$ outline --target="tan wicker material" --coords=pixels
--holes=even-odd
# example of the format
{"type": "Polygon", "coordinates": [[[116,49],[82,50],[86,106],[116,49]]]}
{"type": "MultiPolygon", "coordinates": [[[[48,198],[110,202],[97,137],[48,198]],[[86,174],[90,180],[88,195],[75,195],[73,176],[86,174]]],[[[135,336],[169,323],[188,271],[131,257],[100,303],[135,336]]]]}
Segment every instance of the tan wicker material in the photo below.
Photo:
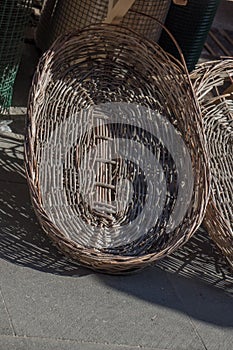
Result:
{"type": "Polygon", "coordinates": [[[159,46],[144,39],[126,28],[104,24],[90,27],[58,39],[49,51],[45,53],[40,61],[33,81],[28,110],[28,121],[25,148],[25,156],[27,175],[34,207],[43,228],[62,250],[81,263],[94,269],[115,273],[141,268],[169,254],[189,239],[202,222],[209,193],[208,163],[202,131],[200,110],[196,101],[188,73],[178,61],[173,61],[159,46]]]}
{"type": "Polygon", "coordinates": [[[186,6],[188,4],[188,0],[173,0],[173,2],[175,5],[186,6]]]}
{"type": "MultiPolygon", "coordinates": [[[[60,35],[62,35],[76,29],[81,29],[88,25],[102,22],[107,16],[109,9],[116,4],[117,0],[56,0],[47,0],[44,5],[40,21],[36,35],[36,40],[37,46],[43,50],[47,49],[55,40],[60,35]]],[[[144,17],[138,14],[128,12],[121,22],[123,26],[126,26],[137,31],[142,35],[155,41],[158,40],[161,32],[161,28],[152,18],[144,17]]],[[[154,16],[158,20],[164,24],[168,10],[170,6],[171,0],[146,0],[136,0],[131,9],[137,11],[154,16]]]]}
{"type": "Polygon", "coordinates": [[[207,139],[211,162],[212,184],[212,188],[211,195],[204,221],[206,227],[209,233],[233,268],[233,88],[233,59],[228,59],[224,61],[219,61],[207,62],[199,65],[192,75],[194,81],[194,85],[200,102],[203,116],[205,134],[207,139]]]}

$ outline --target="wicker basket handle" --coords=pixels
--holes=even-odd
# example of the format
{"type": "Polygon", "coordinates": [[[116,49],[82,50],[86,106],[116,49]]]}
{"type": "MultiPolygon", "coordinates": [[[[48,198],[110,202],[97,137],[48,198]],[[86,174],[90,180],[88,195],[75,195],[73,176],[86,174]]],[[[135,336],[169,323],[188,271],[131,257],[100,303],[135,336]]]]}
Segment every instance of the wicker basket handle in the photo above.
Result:
{"type": "MultiPolygon", "coordinates": [[[[175,38],[172,34],[167,28],[166,26],[153,16],[152,16],[148,14],[143,13],[139,11],[134,10],[130,10],[131,13],[135,13],[140,15],[143,16],[147,17],[155,21],[168,35],[174,44],[179,53],[183,67],[188,76],[189,76],[189,74],[185,59],[181,49],[178,43],[175,38]]],[[[136,32],[134,30],[130,29],[132,32],[136,32]]]]}
{"type": "Polygon", "coordinates": [[[109,0],[109,8],[107,16],[105,20],[104,19],[104,23],[107,23],[118,24],[126,14],[136,0],[118,0],[114,7],[113,5],[113,1],[111,0],[109,0]]]}

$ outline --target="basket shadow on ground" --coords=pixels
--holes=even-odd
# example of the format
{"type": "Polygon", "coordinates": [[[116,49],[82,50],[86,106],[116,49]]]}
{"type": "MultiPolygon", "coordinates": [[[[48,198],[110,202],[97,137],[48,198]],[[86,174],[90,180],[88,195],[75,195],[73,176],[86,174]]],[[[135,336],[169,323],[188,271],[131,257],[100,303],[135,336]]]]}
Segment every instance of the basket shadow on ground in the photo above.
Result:
{"type": "Polygon", "coordinates": [[[182,247],[170,256],[158,262],[154,268],[146,269],[137,275],[133,275],[125,277],[120,276],[116,278],[108,276],[101,276],[101,281],[110,288],[119,290],[123,293],[153,304],[157,304],[164,307],[178,310],[194,319],[217,326],[233,328],[233,319],[232,315],[233,311],[233,279],[232,274],[225,261],[208,237],[203,229],[199,229],[199,231],[182,247]],[[168,272],[165,276],[160,274],[165,271],[168,272]],[[177,298],[173,298],[175,293],[177,298]]]}
{"type": "MultiPolygon", "coordinates": [[[[228,305],[232,305],[233,285],[233,278],[224,260],[209,239],[204,230],[199,230],[197,234],[183,247],[169,257],[160,261],[155,267],[148,268],[138,273],[125,276],[112,276],[101,274],[96,274],[95,278],[99,279],[104,284],[111,288],[153,304],[157,304],[164,307],[178,310],[200,320],[225,327],[233,327],[232,312],[228,305]],[[171,290],[164,298],[164,280],[168,280],[167,289],[172,288],[178,299],[174,298],[171,290]],[[182,302],[175,302],[180,298],[182,302]]],[[[24,173],[23,160],[23,151],[22,147],[23,137],[13,134],[0,135],[0,258],[18,265],[57,275],[79,277],[95,273],[90,270],[80,266],[66,257],[56,249],[40,228],[31,205],[28,189],[24,173]]]]}
{"type": "Polygon", "coordinates": [[[61,275],[68,275],[82,276],[91,273],[92,271],[82,268],[65,257],[55,248],[48,237],[42,231],[32,208],[28,189],[24,172],[22,142],[23,144],[22,136],[19,140],[14,133],[0,136],[0,258],[7,260],[13,263],[46,272],[61,275]]]}

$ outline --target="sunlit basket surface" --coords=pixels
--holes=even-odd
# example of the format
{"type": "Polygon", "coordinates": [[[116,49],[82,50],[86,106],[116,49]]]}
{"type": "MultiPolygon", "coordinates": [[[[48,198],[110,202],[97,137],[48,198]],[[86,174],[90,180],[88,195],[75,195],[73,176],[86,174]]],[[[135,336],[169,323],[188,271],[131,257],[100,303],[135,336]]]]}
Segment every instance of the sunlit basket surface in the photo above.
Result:
{"type": "MultiPolygon", "coordinates": [[[[63,35],[75,29],[81,29],[91,24],[101,23],[107,16],[109,9],[117,3],[117,0],[65,0],[46,0],[42,12],[40,22],[37,29],[36,36],[36,43],[42,50],[47,49],[54,41],[58,36],[63,35]]],[[[121,24],[137,31],[142,35],[153,40],[157,41],[160,36],[161,28],[152,18],[144,17],[138,14],[129,11],[122,20],[121,24]]],[[[132,7],[132,10],[141,12],[145,14],[153,16],[163,24],[170,6],[171,0],[146,0],[136,0],[132,7]]]]}
{"type": "Polygon", "coordinates": [[[211,184],[211,196],[204,221],[209,233],[233,268],[233,59],[228,59],[223,61],[215,61],[203,63],[196,68],[192,75],[196,92],[200,102],[203,116],[205,134],[207,139],[210,161],[212,179],[211,184]]]}
{"type": "Polygon", "coordinates": [[[120,26],[98,25],[62,37],[45,53],[40,61],[33,81],[28,109],[28,120],[25,147],[27,175],[35,210],[44,229],[60,248],[82,264],[93,268],[115,273],[140,268],[170,253],[188,240],[202,221],[209,192],[208,163],[202,134],[200,113],[188,74],[178,61],[173,61],[157,45],[143,39],[131,31],[120,26]]]}

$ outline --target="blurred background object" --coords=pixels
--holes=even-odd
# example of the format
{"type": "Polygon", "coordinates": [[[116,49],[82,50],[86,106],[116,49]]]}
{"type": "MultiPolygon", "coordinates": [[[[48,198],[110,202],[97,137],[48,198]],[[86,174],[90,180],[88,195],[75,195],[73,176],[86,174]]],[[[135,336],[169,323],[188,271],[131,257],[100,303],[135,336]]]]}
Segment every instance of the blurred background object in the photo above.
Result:
{"type": "MultiPolygon", "coordinates": [[[[85,0],[45,0],[40,20],[36,34],[36,45],[43,50],[47,49],[54,41],[59,36],[75,29],[81,29],[91,24],[102,22],[107,16],[109,12],[116,4],[119,0],[85,0]]],[[[158,41],[161,31],[161,27],[151,18],[143,17],[138,14],[128,12],[124,17],[121,24],[137,31],[143,36],[155,41],[158,41]]],[[[146,0],[136,0],[132,6],[132,10],[141,12],[145,14],[153,16],[161,22],[164,23],[172,0],[146,0]]]]}
{"type": "MultiPolygon", "coordinates": [[[[201,54],[205,42],[220,2],[220,0],[189,0],[186,6],[179,6],[172,3],[169,10],[166,20],[165,25],[175,37],[184,55],[189,72],[193,70],[201,54]]],[[[163,49],[164,49],[179,59],[180,57],[178,52],[175,46],[165,31],[163,31],[159,42],[163,49]]]]}
{"type": "Polygon", "coordinates": [[[1,0],[0,5],[1,9],[0,16],[0,26],[1,30],[0,35],[0,114],[1,114],[8,110],[11,105],[13,91],[13,87],[16,75],[20,61],[23,47],[23,42],[25,30],[29,18],[31,5],[32,4],[31,0],[1,0]]]}

